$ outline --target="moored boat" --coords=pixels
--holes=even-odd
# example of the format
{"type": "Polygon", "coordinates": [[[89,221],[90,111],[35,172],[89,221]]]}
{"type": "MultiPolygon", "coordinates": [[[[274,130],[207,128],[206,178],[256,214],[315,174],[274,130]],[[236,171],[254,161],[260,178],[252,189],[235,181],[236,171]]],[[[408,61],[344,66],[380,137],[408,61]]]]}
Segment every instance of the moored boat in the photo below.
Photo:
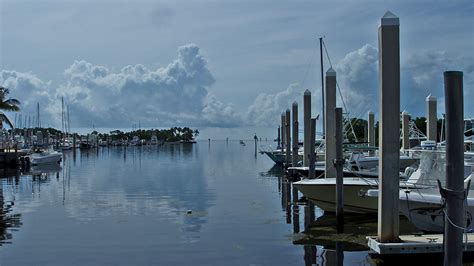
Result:
{"type": "Polygon", "coordinates": [[[31,154],[30,157],[30,161],[32,165],[51,164],[59,163],[62,159],[62,153],[50,150],[45,151],[37,152],[31,154]]]}

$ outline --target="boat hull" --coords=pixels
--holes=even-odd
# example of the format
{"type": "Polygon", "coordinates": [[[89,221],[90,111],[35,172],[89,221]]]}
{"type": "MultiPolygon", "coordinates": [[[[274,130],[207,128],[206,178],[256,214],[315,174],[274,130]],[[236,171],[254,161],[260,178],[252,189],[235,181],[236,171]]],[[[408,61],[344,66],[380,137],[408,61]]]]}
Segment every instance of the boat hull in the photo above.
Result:
{"type": "Polygon", "coordinates": [[[32,156],[30,157],[31,163],[32,165],[51,164],[55,164],[60,162],[62,158],[62,154],[60,153],[53,153],[55,154],[51,154],[43,156],[32,156]]]}
{"type": "MultiPolygon", "coordinates": [[[[351,178],[345,178],[344,181],[343,191],[344,195],[344,212],[351,213],[376,213],[378,206],[378,199],[373,197],[366,196],[367,190],[376,186],[376,182],[369,179],[351,178]]],[[[315,203],[320,208],[327,212],[335,212],[336,208],[336,185],[329,179],[320,179],[316,180],[311,180],[312,182],[305,180],[294,183],[295,187],[307,198],[315,203]]]]}
{"type": "MultiPolygon", "coordinates": [[[[444,232],[444,217],[443,208],[441,202],[442,200],[440,195],[432,194],[419,194],[415,192],[406,193],[405,191],[400,191],[400,211],[405,216],[419,229],[426,232],[439,233],[444,232]]],[[[472,218],[474,214],[474,198],[468,198],[467,211],[467,223],[466,227],[470,227],[472,222],[472,218]]]]}

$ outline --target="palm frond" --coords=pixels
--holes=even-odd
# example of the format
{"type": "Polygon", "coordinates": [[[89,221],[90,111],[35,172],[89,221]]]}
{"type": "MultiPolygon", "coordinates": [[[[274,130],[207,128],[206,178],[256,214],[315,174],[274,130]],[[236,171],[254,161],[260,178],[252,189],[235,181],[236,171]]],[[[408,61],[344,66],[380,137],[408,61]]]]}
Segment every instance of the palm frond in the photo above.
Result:
{"type": "Polygon", "coordinates": [[[20,101],[16,99],[11,98],[3,102],[7,103],[5,104],[16,105],[21,105],[20,101]]]}
{"type": "Polygon", "coordinates": [[[19,106],[10,104],[4,102],[0,102],[0,110],[11,111],[18,111],[20,110],[19,106]]]}

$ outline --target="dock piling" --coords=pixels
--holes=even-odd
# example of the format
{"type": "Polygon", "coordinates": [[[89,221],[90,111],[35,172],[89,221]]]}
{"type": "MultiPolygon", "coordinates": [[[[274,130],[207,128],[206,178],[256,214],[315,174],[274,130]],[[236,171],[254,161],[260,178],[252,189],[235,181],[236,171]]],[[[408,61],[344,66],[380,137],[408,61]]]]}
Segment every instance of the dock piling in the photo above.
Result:
{"type": "Polygon", "coordinates": [[[445,199],[446,205],[445,209],[444,252],[444,265],[462,265],[463,241],[463,230],[460,228],[465,228],[464,213],[465,209],[464,202],[466,195],[464,191],[463,173],[464,161],[464,147],[463,141],[464,137],[463,122],[463,72],[457,71],[446,71],[444,74],[444,87],[445,97],[446,119],[446,188],[445,199]]]}
{"type": "Polygon", "coordinates": [[[427,111],[426,132],[427,140],[436,141],[437,141],[437,101],[436,97],[435,97],[430,94],[426,97],[427,111]]]}
{"type": "Polygon", "coordinates": [[[298,103],[295,101],[292,105],[292,115],[293,121],[292,119],[293,130],[292,128],[293,134],[293,139],[292,162],[292,166],[297,166],[298,160],[298,154],[299,146],[298,141],[299,143],[298,132],[298,103]]]}
{"type": "Polygon", "coordinates": [[[76,152],[76,134],[73,134],[73,147],[72,147],[74,155],[76,152]]]}
{"type": "Polygon", "coordinates": [[[402,147],[404,151],[405,152],[406,152],[410,149],[409,130],[409,114],[405,111],[403,111],[402,114],[402,130],[403,134],[402,141],[402,147]]]}
{"type": "Polygon", "coordinates": [[[291,122],[290,109],[287,109],[285,113],[285,132],[286,142],[285,140],[286,148],[286,164],[288,167],[291,163],[291,122]]]}
{"type": "Polygon", "coordinates": [[[285,133],[286,129],[285,124],[286,117],[285,112],[282,112],[281,117],[281,128],[280,126],[281,132],[281,149],[282,153],[284,152],[286,147],[285,146],[285,140],[286,142],[285,133]]]}
{"type": "Polygon", "coordinates": [[[281,145],[280,141],[281,143],[280,134],[280,127],[278,127],[277,132],[277,149],[280,149],[281,148],[280,143],[281,145]]]}
{"type": "Polygon", "coordinates": [[[343,188],[343,163],[344,165],[342,142],[343,144],[342,113],[342,108],[335,108],[335,145],[336,157],[334,161],[334,165],[336,169],[336,210],[337,232],[343,232],[344,224],[344,213],[343,188]]]}
{"type": "Polygon", "coordinates": [[[387,11],[381,20],[381,24],[378,31],[379,41],[379,110],[379,119],[380,123],[379,130],[379,178],[378,217],[378,240],[381,242],[399,242],[399,162],[400,156],[399,152],[400,146],[399,132],[400,124],[400,62],[399,37],[399,18],[392,13],[387,11]]]}
{"type": "MultiPolygon", "coordinates": [[[[368,128],[367,126],[368,134],[367,132],[368,138],[368,146],[370,147],[374,147],[375,145],[375,134],[374,117],[374,113],[371,111],[369,111],[368,114],[368,128]]],[[[374,151],[370,149],[369,153],[370,157],[374,155],[374,151]]]]}
{"type": "Polygon", "coordinates": [[[314,118],[311,119],[310,134],[310,140],[309,147],[310,145],[309,154],[309,177],[310,179],[314,179],[315,177],[315,151],[315,141],[316,123],[316,119],[314,118]]]}
{"type": "Polygon", "coordinates": [[[303,160],[304,166],[309,166],[310,145],[310,141],[311,119],[311,92],[307,89],[304,93],[303,100],[304,118],[304,144],[303,142],[304,148],[304,153],[303,160]]]}
{"type": "Polygon", "coordinates": [[[335,140],[335,118],[336,96],[336,72],[330,67],[326,74],[326,78],[325,109],[325,113],[326,117],[324,118],[325,126],[325,174],[326,178],[336,178],[336,171],[333,165],[334,161],[336,157],[335,140]]]}

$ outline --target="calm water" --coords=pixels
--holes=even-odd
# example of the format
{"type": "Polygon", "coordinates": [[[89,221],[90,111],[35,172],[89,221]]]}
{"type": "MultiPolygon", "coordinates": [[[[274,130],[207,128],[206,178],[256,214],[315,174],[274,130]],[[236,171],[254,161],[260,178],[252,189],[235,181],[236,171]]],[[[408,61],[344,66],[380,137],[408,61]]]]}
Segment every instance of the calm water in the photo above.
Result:
{"type": "MultiPolygon", "coordinates": [[[[3,216],[0,212],[0,231],[3,235],[0,250],[0,265],[21,265],[25,264],[44,265],[151,265],[307,265],[313,263],[332,265],[335,259],[334,251],[324,250],[321,246],[294,244],[295,237],[305,230],[305,214],[309,214],[307,205],[293,206],[287,203],[297,199],[290,184],[281,181],[282,169],[275,167],[266,156],[254,153],[253,143],[249,142],[244,147],[235,141],[214,141],[209,144],[205,141],[192,145],[170,145],[159,147],[132,147],[102,148],[73,156],[72,152],[67,152],[60,169],[32,169],[30,173],[0,179],[2,191],[3,216]]],[[[367,265],[367,251],[357,252],[344,252],[344,264],[367,265]]]]}

